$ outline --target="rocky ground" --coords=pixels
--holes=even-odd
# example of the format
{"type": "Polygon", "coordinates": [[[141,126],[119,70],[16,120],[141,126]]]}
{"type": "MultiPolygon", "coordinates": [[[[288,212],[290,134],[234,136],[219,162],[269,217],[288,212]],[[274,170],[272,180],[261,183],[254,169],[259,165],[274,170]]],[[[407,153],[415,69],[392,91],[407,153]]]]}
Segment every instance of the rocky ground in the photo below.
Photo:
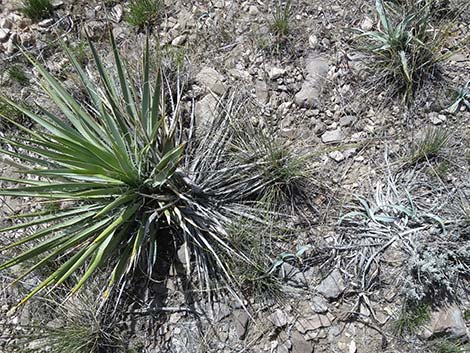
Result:
{"type": "MultiPolygon", "coordinates": [[[[280,43],[270,27],[278,4],[276,0],[252,1],[179,1],[165,1],[165,8],[154,28],[166,53],[164,65],[179,66],[179,76],[184,84],[183,100],[190,108],[194,102],[196,118],[202,121],[212,114],[221,98],[233,96],[250,102],[252,120],[257,127],[273,126],[285,140],[290,140],[312,156],[308,162],[319,190],[313,202],[318,210],[283,248],[291,254],[304,246],[306,250],[291,261],[282,263],[283,298],[258,300],[247,297],[244,307],[230,298],[209,300],[205,297],[188,304],[187,294],[180,289],[177,277],[153,286],[145,308],[130,302],[124,318],[115,326],[126,338],[130,352],[261,352],[284,353],[339,352],[462,352],[469,348],[463,343],[451,351],[440,346],[469,339],[470,307],[468,279],[470,264],[470,111],[463,106],[452,114],[447,109],[452,103],[451,89],[461,88],[470,78],[470,12],[464,12],[457,18],[446,49],[455,51],[443,65],[444,77],[425,86],[410,108],[397,99],[387,100],[384,92],[369,87],[362,71],[365,59],[353,47],[354,28],[370,29],[378,24],[372,1],[360,0],[293,1],[289,33],[280,43]],[[427,304],[430,316],[412,332],[398,329],[407,316],[404,303],[409,299],[422,299],[431,293],[451,299],[427,304]],[[449,139],[436,158],[413,163],[408,162],[430,126],[449,133],[449,139]]],[[[2,93],[28,103],[49,104],[33,83],[36,76],[14,44],[19,43],[74,90],[76,81],[60,49],[58,37],[66,39],[89,66],[91,62],[82,47],[86,34],[104,50],[108,50],[107,31],[109,27],[131,61],[139,62],[145,34],[126,22],[127,1],[55,1],[53,17],[34,23],[19,12],[19,1],[0,0],[0,81],[2,93]],[[24,69],[25,81],[12,78],[10,68],[16,64],[24,69]]],[[[14,274],[4,275],[0,299],[4,350],[14,343],[15,325],[30,325],[41,313],[41,308],[31,305],[18,312],[10,309],[25,288],[7,286],[14,274]]],[[[2,216],[26,207],[19,200],[5,199],[1,210],[2,216]]],[[[11,176],[15,168],[1,161],[2,176],[11,176]]],[[[10,132],[11,126],[1,125],[2,137],[10,132]]],[[[61,319],[50,318],[48,326],[61,319]]]]}

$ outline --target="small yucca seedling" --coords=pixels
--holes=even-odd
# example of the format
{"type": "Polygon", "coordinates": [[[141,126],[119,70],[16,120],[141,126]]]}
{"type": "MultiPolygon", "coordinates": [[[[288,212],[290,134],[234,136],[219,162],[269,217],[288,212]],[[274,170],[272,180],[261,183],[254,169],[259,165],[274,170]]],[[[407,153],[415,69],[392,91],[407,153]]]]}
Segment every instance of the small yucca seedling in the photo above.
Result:
{"type": "Polygon", "coordinates": [[[458,91],[458,95],[457,97],[451,106],[447,109],[450,113],[454,113],[462,106],[463,106],[470,111],[470,81],[469,81],[458,91]]]}
{"type": "Polygon", "coordinates": [[[61,259],[61,265],[24,298],[22,303],[43,289],[60,286],[74,274],[79,274],[79,279],[71,293],[77,292],[99,267],[111,266],[105,297],[110,290],[120,283],[124,285],[129,274],[137,268],[142,269],[151,277],[158,260],[161,244],[184,244],[187,276],[202,286],[208,286],[214,278],[221,279],[230,287],[233,282],[224,256],[250,263],[249,256],[231,246],[227,230],[235,218],[261,219],[253,208],[268,188],[280,181],[277,175],[266,176],[259,172],[260,153],[244,154],[244,164],[240,163],[241,150],[234,151],[233,143],[236,138],[232,121],[233,101],[207,127],[203,134],[196,134],[194,120],[189,125],[184,123],[178,109],[181,103],[165,93],[170,85],[157,69],[156,79],[151,74],[149,38],[143,56],[142,85],[131,80],[111,34],[115,73],[108,71],[91,42],[90,47],[100,79],[100,84],[93,83],[69,48],[63,47],[82,82],[88,96],[86,104],[78,101],[41,65],[25,53],[41,77],[41,88],[62,112],[60,117],[38,106],[36,114],[7,98],[2,100],[32,119],[43,130],[31,130],[5,117],[25,133],[26,137],[0,139],[4,147],[0,152],[22,162],[24,178],[0,178],[17,186],[0,190],[0,195],[31,198],[38,203],[61,203],[61,208],[11,216],[11,221],[24,220],[4,228],[0,232],[27,231],[18,241],[0,248],[0,252],[30,244],[31,248],[0,265],[0,270],[37,260],[18,280],[57,258],[61,259]]]}
{"type": "Polygon", "coordinates": [[[128,14],[126,18],[128,23],[134,26],[141,28],[154,22],[158,16],[162,7],[162,0],[131,0],[128,14]]]}
{"type": "Polygon", "coordinates": [[[419,87],[427,80],[439,76],[439,63],[449,57],[450,53],[443,53],[444,46],[449,33],[450,24],[445,28],[435,28],[431,20],[431,7],[427,2],[421,1],[414,2],[413,7],[407,7],[405,11],[399,6],[384,3],[383,0],[376,0],[376,9],[380,22],[380,26],[377,30],[365,32],[361,30],[359,49],[371,58],[368,68],[373,78],[373,84],[382,87],[394,87],[392,94],[401,94],[404,100],[409,102],[419,87]]]}
{"type": "Polygon", "coordinates": [[[442,149],[447,143],[450,137],[450,133],[444,129],[440,128],[435,128],[431,127],[426,129],[424,135],[413,152],[410,158],[410,163],[414,164],[422,161],[429,160],[438,156],[439,153],[442,149]]]}
{"type": "Polygon", "coordinates": [[[50,0],[23,0],[23,6],[21,10],[23,13],[34,21],[37,21],[51,16],[53,12],[53,6],[50,0]]]}

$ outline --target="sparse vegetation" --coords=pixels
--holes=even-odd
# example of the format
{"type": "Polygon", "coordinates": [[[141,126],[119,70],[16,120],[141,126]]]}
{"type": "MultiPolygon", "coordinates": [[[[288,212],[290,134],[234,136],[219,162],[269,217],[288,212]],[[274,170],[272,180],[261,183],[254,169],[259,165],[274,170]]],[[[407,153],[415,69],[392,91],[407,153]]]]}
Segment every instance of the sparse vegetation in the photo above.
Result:
{"type": "Polygon", "coordinates": [[[444,148],[448,141],[450,136],[450,133],[444,129],[440,128],[435,128],[431,127],[426,129],[423,136],[412,153],[408,161],[413,164],[432,159],[438,156],[439,152],[444,148]]]}
{"type": "Polygon", "coordinates": [[[435,28],[431,20],[431,7],[429,3],[421,1],[413,2],[415,5],[405,7],[384,2],[383,0],[376,0],[376,10],[380,20],[380,26],[377,30],[367,31],[361,31],[359,38],[359,48],[371,58],[367,66],[370,73],[371,83],[378,88],[386,90],[393,86],[392,95],[401,94],[404,100],[410,102],[417,90],[422,86],[425,81],[438,77],[440,70],[438,64],[449,56],[449,52],[444,52],[444,47],[449,34],[450,25],[435,28]]]}
{"type": "Polygon", "coordinates": [[[29,79],[25,72],[24,68],[20,65],[12,65],[8,70],[8,74],[11,80],[12,80],[18,83],[23,86],[25,86],[29,84],[29,79]]]}
{"type": "Polygon", "coordinates": [[[405,305],[403,308],[398,318],[394,323],[394,329],[396,333],[400,335],[407,334],[416,334],[418,330],[424,326],[428,322],[430,318],[430,309],[428,305],[424,304],[419,305],[410,307],[411,306],[405,305]]]}
{"type": "Polygon", "coordinates": [[[124,352],[124,343],[118,332],[115,322],[100,309],[97,293],[85,292],[61,304],[55,299],[50,300],[47,305],[54,315],[54,324],[45,325],[38,316],[31,325],[21,327],[24,333],[19,341],[11,348],[11,352],[41,353],[46,351],[52,353],[60,353],[64,352],[75,353],[85,353],[124,352]]]}
{"type": "Polygon", "coordinates": [[[23,13],[34,21],[38,21],[52,16],[53,12],[53,6],[50,0],[23,0],[23,6],[21,10],[23,13]]]}
{"type": "MultiPolygon", "coordinates": [[[[104,86],[103,92],[94,86],[69,49],[64,49],[87,90],[93,109],[100,117],[101,125],[36,61],[27,56],[48,86],[46,92],[61,110],[70,125],[63,123],[60,118],[49,112],[37,115],[7,98],[2,100],[22,112],[49,132],[43,136],[11,121],[30,136],[28,144],[11,138],[4,141],[36,156],[2,150],[7,154],[38,166],[26,170],[26,175],[38,175],[44,180],[14,179],[17,187],[0,191],[0,195],[20,197],[26,196],[56,202],[75,201],[59,212],[47,212],[36,215],[24,215],[25,222],[2,228],[1,232],[28,229],[32,226],[45,225],[22,239],[3,247],[3,251],[40,240],[40,244],[3,263],[0,269],[5,269],[35,258],[39,261],[25,272],[23,277],[59,256],[69,254],[65,262],[23,299],[23,303],[44,288],[61,285],[81,267],[87,267],[71,292],[77,292],[99,267],[111,262],[114,268],[110,274],[106,293],[119,284],[143,261],[147,272],[151,276],[162,236],[174,238],[175,242],[184,242],[188,245],[187,260],[203,273],[201,287],[210,278],[222,278],[230,288],[233,279],[221,254],[251,263],[250,257],[231,245],[226,230],[232,217],[240,215],[249,219],[257,219],[253,213],[257,202],[272,186],[292,176],[273,173],[283,169],[276,165],[263,174],[256,172],[260,165],[288,160],[288,155],[272,155],[275,160],[265,161],[265,156],[256,149],[248,150],[238,139],[238,151],[233,151],[234,130],[229,118],[234,102],[210,126],[201,140],[184,140],[183,125],[177,110],[167,115],[163,107],[167,99],[160,74],[156,79],[154,90],[150,85],[150,51],[148,43],[145,50],[141,89],[133,86],[127,75],[113,37],[112,42],[119,86],[115,86],[91,42],[90,47],[104,86]],[[234,153],[244,156],[245,164],[240,164],[234,153]],[[137,98],[135,91],[143,94],[137,98]]],[[[196,136],[193,131],[188,136],[196,136]]]]}
{"type": "Polygon", "coordinates": [[[288,1],[284,4],[279,3],[275,10],[271,24],[271,31],[280,41],[284,41],[289,34],[290,30],[290,25],[292,14],[291,3],[292,2],[288,1]]]}
{"type": "Polygon", "coordinates": [[[148,25],[152,24],[158,17],[162,8],[162,0],[131,0],[130,5],[129,12],[126,18],[127,22],[134,26],[141,28],[148,25]]]}
{"type": "Polygon", "coordinates": [[[437,339],[431,341],[429,345],[429,353],[462,353],[467,352],[470,347],[468,344],[463,344],[460,342],[450,339],[443,338],[437,339]]]}
{"type": "Polygon", "coordinates": [[[453,103],[448,109],[449,112],[454,113],[461,107],[465,107],[466,109],[470,111],[470,81],[469,81],[457,92],[457,96],[455,99],[453,103]]]}

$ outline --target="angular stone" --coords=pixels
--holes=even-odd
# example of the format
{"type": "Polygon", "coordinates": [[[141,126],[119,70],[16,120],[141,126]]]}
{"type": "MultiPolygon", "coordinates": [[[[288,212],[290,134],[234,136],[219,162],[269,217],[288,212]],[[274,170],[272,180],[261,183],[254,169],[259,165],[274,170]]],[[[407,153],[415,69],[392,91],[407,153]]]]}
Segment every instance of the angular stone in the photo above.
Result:
{"type": "Polygon", "coordinates": [[[299,106],[309,108],[317,108],[320,104],[320,99],[321,95],[329,68],[328,61],[321,57],[311,56],[307,59],[306,66],[306,78],[302,85],[301,89],[295,96],[295,103],[299,106]]]}
{"type": "Polygon", "coordinates": [[[316,314],[313,315],[308,317],[302,317],[297,320],[295,326],[299,332],[305,334],[306,332],[316,330],[323,327],[328,327],[332,324],[331,323],[329,319],[326,315],[316,314]]]}
{"type": "Polygon", "coordinates": [[[281,68],[275,67],[273,67],[269,70],[268,75],[271,80],[276,80],[276,79],[281,77],[281,76],[285,75],[286,71],[286,70],[281,68]]]}
{"type": "Polygon", "coordinates": [[[337,143],[341,142],[344,138],[345,137],[342,131],[338,127],[338,129],[326,131],[321,137],[323,143],[337,143]]]}
{"type": "Polygon", "coordinates": [[[288,322],[288,318],[286,313],[279,309],[275,309],[277,310],[272,314],[269,316],[269,320],[277,327],[280,328],[285,326],[288,322]]]}
{"type": "Polygon", "coordinates": [[[10,35],[10,29],[6,28],[0,28],[0,43],[4,43],[4,42],[8,41],[8,39],[10,35]]]}
{"type": "Polygon", "coordinates": [[[217,108],[218,102],[217,98],[213,95],[209,93],[205,96],[204,96],[202,100],[198,101],[195,106],[195,111],[196,129],[200,130],[201,128],[203,129],[209,125],[213,121],[217,114],[217,108]]]}
{"type": "Polygon", "coordinates": [[[326,300],[323,297],[319,296],[314,296],[310,304],[315,313],[326,313],[328,310],[328,304],[326,300]]]}
{"type": "Polygon", "coordinates": [[[249,320],[249,316],[247,312],[244,310],[239,309],[239,310],[234,311],[233,315],[233,319],[235,330],[240,340],[243,340],[246,336],[248,329],[249,320]]]}
{"type": "Polygon", "coordinates": [[[318,292],[328,299],[335,299],[339,297],[343,292],[346,288],[343,280],[341,272],[337,269],[335,269],[323,280],[317,288],[318,292]]]}
{"type": "Polygon", "coordinates": [[[336,161],[336,162],[340,162],[344,160],[345,158],[344,154],[342,152],[338,151],[334,151],[329,153],[329,157],[336,161]]]}
{"type": "Polygon", "coordinates": [[[200,71],[196,76],[196,81],[203,85],[207,88],[214,93],[218,95],[222,95],[226,92],[227,88],[223,81],[223,76],[218,72],[214,69],[209,67],[203,67],[200,71]]]}
{"type": "Polygon", "coordinates": [[[313,353],[314,348],[312,343],[308,342],[304,337],[304,336],[299,333],[293,330],[292,335],[290,339],[292,344],[292,346],[291,353],[313,353]]]}
{"type": "Polygon", "coordinates": [[[432,336],[438,336],[445,335],[454,338],[464,338],[468,339],[470,337],[465,321],[463,317],[462,312],[458,306],[454,304],[447,306],[443,307],[436,311],[431,314],[431,326],[432,336]]]}

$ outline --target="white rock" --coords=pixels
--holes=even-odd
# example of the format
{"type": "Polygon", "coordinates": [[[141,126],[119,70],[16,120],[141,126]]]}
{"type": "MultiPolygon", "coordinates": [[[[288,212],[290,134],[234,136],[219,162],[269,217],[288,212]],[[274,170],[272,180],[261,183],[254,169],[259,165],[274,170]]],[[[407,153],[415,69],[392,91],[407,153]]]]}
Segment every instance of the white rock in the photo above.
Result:
{"type": "Polygon", "coordinates": [[[195,113],[196,127],[197,131],[200,131],[209,125],[213,121],[216,116],[217,112],[217,107],[218,101],[216,97],[209,93],[200,101],[196,102],[195,109],[195,113]]]}
{"type": "Polygon", "coordinates": [[[187,40],[187,36],[185,33],[174,38],[171,43],[172,46],[179,46],[183,45],[186,41],[187,40]]]}
{"type": "Polygon", "coordinates": [[[0,28],[0,43],[4,43],[4,42],[8,41],[8,39],[10,35],[10,29],[6,28],[0,28]]]}
{"type": "Polygon", "coordinates": [[[307,58],[306,67],[306,78],[302,85],[301,89],[295,96],[295,102],[299,107],[316,108],[320,105],[320,99],[329,68],[328,61],[324,58],[313,55],[307,58]]]}
{"type": "Polygon", "coordinates": [[[363,19],[363,20],[361,24],[361,29],[364,31],[370,31],[373,27],[373,22],[371,18],[367,16],[363,19]]]}
{"type": "Polygon", "coordinates": [[[286,313],[279,309],[275,309],[277,310],[272,314],[269,316],[269,320],[277,327],[282,327],[286,326],[288,322],[288,318],[286,314],[286,313]]]}
{"type": "Polygon", "coordinates": [[[311,34],[308,39],[309,43],[309,47],[313,49],[315,49],[317,46],[319,41],[317,36],[315,34],[311,34]]]}
{"type": "Polygon", "coordinates": [[[248,11],[249,15],[254,16],[256,16],[260,14],[260,12],[256,5],[252,5],[250,6],[248,11]]]}
{"type": "Polygon", "coordinates": [[[227,88],[223,81],[223,76],[214,69],[206,66],[202,68],[196,76],[196,81],[203,85],[215,94],[222,95],[226,92],[227,88]]]}
{"type": "Polygon", "coordinates": [[[54,25],[54,19],[50,18],[48,19],[43,20],[38,23],[38,26],[44,28],[50,27],[53,23],[54,25]]]}
{"type": "Polygon", "coordinates": [[[285,69],[279,68],[277,67],[273,67],[269,70],[268,75],[271,80],[274,80],[284,75],[285,75],[286,71],[285,69]]]}
{"type": "Polygon", "coordinates": [[[337,269],[335,269],[323,280],[317,288],[318,292],[328,299],[336,299],[342,294],[346,287],[345,287],[341,272],[337,269]]]}
{"type": "Polygon", "coordinates": [[[329,152],[329,157],[336,161],[336,162],[340,162],[344,160],[345,158],[344,154],[342,152],[338,151],[334,151],[330,153],[329,152]]]}
{"type": "Polygon", "coordinates": [[[429,114],[429,119],[433,125],[439,125],[445,122],[447,119],[445,115],[439,114],[435,112],[433,112],[429,114]]]}
{"type": "Polygon", "coordinates": [[[334,129],[336,130],[327,131],[324,133],[323,134],[321,137],[323,143],[337,143],[341,142],[344,138],[344,135],[341,129],[334,129]]]}

